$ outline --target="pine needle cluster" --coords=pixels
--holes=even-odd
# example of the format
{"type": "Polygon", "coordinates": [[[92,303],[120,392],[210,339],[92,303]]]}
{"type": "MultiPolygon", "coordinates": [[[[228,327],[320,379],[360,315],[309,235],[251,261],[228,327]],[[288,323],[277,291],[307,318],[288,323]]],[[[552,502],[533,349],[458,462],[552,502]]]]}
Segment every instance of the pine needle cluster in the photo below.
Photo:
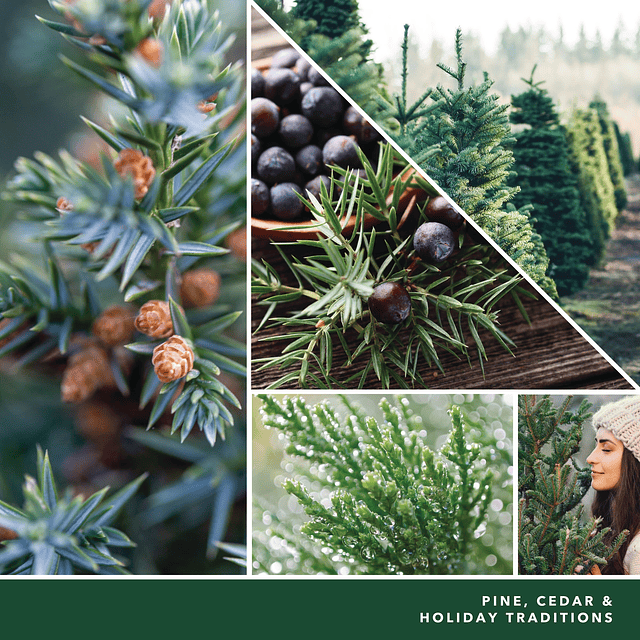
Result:
{"type": "Polygon", "coordinates": [[[549,396],[542,397],[520,395],[519,401],[518,441],[519,469],[519,513],[518,530],[519,552],[519,573],[539,575],[571,575],[588,572],[595,565],[604,565],[619,549],[628,532],[623,532],[609,545],[605,543],[609,528],[599,529],[599,520],[593,517],[586,523],[581,520],[583,508],[581,501],[590,486],[590,469],[578,467],[573,457],[579,448],[583,433],[583,424],[591,417],[589,404],[585,399],[574,413],[568,410],[572,398],[568,397],[557,408],[549,396]]]}
{"type": "MultiPolygon", "coordinates": [[[[117,105],[103,124],[83,119],[105,148],[98,167],[62,151],[57,159],[37,152],[34,159],[20,158],[3,197],[19,206],[41,247],[42,264],[15,253],[0,269],[0,338],[5,339],[0,355],[14,354],[20,367],[54,357],[71,367],[82,340],[99,338],[114,384],[125,397],[137,386],[138,369],[131,361],[133,352],[146,359],[140,401],[142,408],[154,401],[148,424],[152,427],[168,406],[175,412],[172,429],[185,438],[196,424],[212,444],[233,421],[229,407],[240,403],[219,378],[221,371],[244,375],[244,347],[225,331],[238,320],[239,310],[213,304],[218,295],[205,297],[198,308],[184,310],[184,285],[192,271],[206,269],[219,280],[219,271],[240,280],[243,266],[222,243],[245,222],[242,74],[238,64],[228,64],[225,56],[232,41],[206,0],[186,0],[168,5],[163,16],[150,15],[150,0],[50,2],[51,6],[68,22],[41,21],[86,55],[82,64],[63,57],[64,64],[117,105]],[[164,340],[134,339],[133,331],[119,333],[126,339],[118,341],[96,332],[95,321],[115,305],[130,309],[121,322],[133,324],[137,306],[151,299],[170,302],[173,333],[183,339],[190,370],[187,375],[163,384],[151,365],[151,354],[164,340]],[[227,201],[222,207],[217,200],[223,193],[227,201]],[[129,342],[129,355],[122,354],[124,344],[129,342]]],[[[84,398],[93,391],[80,371],[68,396],[84,398]]]]}
{"type": "Polygon", "coordinates": [[[379,401],[383,420],[372,418],[353,399],[341,397],[342,410],[338,411],[326,402],[310,405],[300,398],[282,398],[260,395],[263,426],[279,431],[285,437],[287,454],[295,460],[298,474],[288,474],[282,485],[308,516],[300,527],[291,528],[272,511],[258,509],[260,519],[269,525],[266,536],[256,531],[254,542],[254,569],[270,574],[274,561],[288,573],[305,572],[371,574],[458,574],[467,572],[467,563],[478,532],[485,522],[492,495],[493,472],[484,456],[488,451],[470,439],[469,428],[459,408],[455,406],[450,409],[451,430],[445,443],[436,452],[425,444],[425,426],[403,398],[379,401]]]}
{"type": "Polygon", "coordinates": [[[18,575],[71,575],[77,573],[94,573],[103,575],[126,574],[123,561],[114,554],[114,550],[136,546],[124,533],[112,526],[120,511],[147,476],[141,476],[104,502],[108,487],[87,498],[71,495],[68,491],[63,495],[58,494],[48,455],[38,448],[38,479],[27,476],[23,489],[25,504],[23,509],[18,509],[0,501],[0,530],[4,527],[5,534],[0,540],[6,540],[0,547],[0,573],[18,575]]]}

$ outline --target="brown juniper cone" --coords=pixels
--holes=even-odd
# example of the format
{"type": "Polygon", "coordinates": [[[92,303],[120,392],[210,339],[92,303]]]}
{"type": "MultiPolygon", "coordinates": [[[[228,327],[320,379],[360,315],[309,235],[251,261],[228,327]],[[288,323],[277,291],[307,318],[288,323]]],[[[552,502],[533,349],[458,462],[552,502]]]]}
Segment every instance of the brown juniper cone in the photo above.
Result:
{"type": "Polygon", "coordinates": [[[122,421],[118,414],[107,404],[103,402],[88,402],[80,406],[77,411],[75,417],[75,421],[76,427],[79,433],[89,440],[97,442],[105,442],[116,438],[122,425],[122,421]]]}
{"type": "Polygon", "coordinates": [[[57,200],[56,205],[56,209],[61,213],[67,212],[73,210],[73,204],[66,198],[61,196],[57,200]]]}
{"type": "Polygon", "coordinates": [[[148,8],[148,14],[152,19],[157,20],[162,20],[165,14],[165,12],[168,8],[167,5],[170,4],[171,0],[153,0],[148,8]]]}
{"type": "Polygon", "coordinates": [[[92,333],[107,345],[112,346],[125,344],[130,341],[135,331],[135,324],[133,310],[129,307],[114,305],[102,312],[92,325],[92,333]]]}
{"type": "Polygon", "coordinates": [[[247,256],[247,238],[246,227],[237,229],[227,236],[225,243],[235,257],[244,262],[247,256]]]}
{"type": "Polygon", "coordinates": [[[84,243],[80,245],[87,253],[92,254],[96,249],[100,243],[100,241],[93,241],[95,242],[84,243]]]}
{"type": "Polygon", "coordinates": [[[180,295],[182,303],[185,307],[198,308],[208,306],[212,304],[218,299],[220,292],[221,278],[219,274],[211,269],[202,268],[186,272],[182,274],[182,281],[180,287],[180,295]]]}
{"type": "Polygon", "coordinates": [[[135,320],[135,327],[141,332],[153,338],[168,338],[173,332],[173,327],[170,310],[170,305],[166,301],[158,300],[151,300],[143,304],[135,320]]]}
{"type": "Polygon", "coordinates": [[[61,386],[61,394],[63,402],[78,403],[84,401],[100,388],[111,384],[113,377],[110,366],[108,355],[105,349],[97,345],[90,344],[81,350],[71,355],[68,360],[63,376],[61,386]]]}
{"type": "Polygon", "coordinates": [[[19,537],[17,533],[10,529],[0,526],[0,542],[16,539],[19,537]]]}
{"type": "Polygon", "coordinates": [[[204,114],[210,113],[212,111],[216,108],[216,103],[208,100],[202,100],[198,103],[197,107],[200,112],[204,114]]]}
{"type": "Polygon", "coordinates": [[[124,178],[130,175],[133,179],[135,190],[135,199],[141,199],[148,191],[148,189],[155,176],[155,169],[150,158],[144,155],[141,151],[131,148],[124,148],[118,155],[118,157],[114,163],[114,167],[121,177],[124,178]]]}
{"type": "Polygon", "coordinates": [[[157,68],[162,64],[163,54],[163,48],[162,44],[159,40],[152,38],[145,38],[135,47],[134,52],[138,54],[152,66],[157,68]]]}
{"type": "Polygon", "coordinates": [[[164,383],[173,381],[182,378],[193,368],[194,358],[194,353],[185,340],[180,335],[173,335],[170,339],[154,348],[152,359],[152,363],[156,374],[160,381],[164,383]]]}

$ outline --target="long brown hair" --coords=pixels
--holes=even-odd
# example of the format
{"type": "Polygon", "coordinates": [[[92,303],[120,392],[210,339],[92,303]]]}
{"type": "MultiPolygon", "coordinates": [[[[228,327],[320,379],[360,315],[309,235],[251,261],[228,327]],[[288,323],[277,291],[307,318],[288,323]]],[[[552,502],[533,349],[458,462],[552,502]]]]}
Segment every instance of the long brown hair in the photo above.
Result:
{"type": "Polygon", "coordinates": [[[619,550],[601,570],[602,574],[625,574],[623,560],[629,544],[634,535],[640,532],[640,462],[625,446],[622,457],[620,479],[615,489],[606,491],[597,491],[592,507],[592,515],[603,519],[600,526],[612,528],[607,538],[611,541],[625,529],[629,531],[629,535],[624,542],[619,550]]]}

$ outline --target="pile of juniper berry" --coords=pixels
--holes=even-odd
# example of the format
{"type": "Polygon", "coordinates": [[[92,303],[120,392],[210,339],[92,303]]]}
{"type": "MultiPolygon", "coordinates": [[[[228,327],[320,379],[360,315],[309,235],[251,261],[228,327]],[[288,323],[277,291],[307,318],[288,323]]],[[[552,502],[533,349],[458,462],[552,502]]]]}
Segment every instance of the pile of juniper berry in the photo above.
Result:
{"type": "Polygon", "coordinates": [[[379,135],[375,128],[332,87],[320,72],[293,48],[285,48],[277,52],[272,58],[270,67],[264,72],[253,68],[251,80],[251,157],[252,163],[251,216],[290,221],[303,217],[305,208],[295,192],[307,197],[307,190],[318,198],[322,181],[329,190],[331,165],[361,171],[361,165],[356,150],[358,145],[374,166],[377,159],[379,135]]]}

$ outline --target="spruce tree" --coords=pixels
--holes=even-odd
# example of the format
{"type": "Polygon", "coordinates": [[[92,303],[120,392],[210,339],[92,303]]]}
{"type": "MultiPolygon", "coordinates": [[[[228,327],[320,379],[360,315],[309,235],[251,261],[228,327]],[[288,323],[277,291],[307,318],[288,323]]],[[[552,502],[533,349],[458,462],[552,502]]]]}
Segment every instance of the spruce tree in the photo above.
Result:
{"type": "Polygon", "coordinates": [[[533,71],[530,79],[524,80],[528,87],[526,91],[512,98],[512,108],[510,119],[513,124],[527,126],[514,134],[516,140],[513,150],[516,176],[512,175],[508,183],[521,188],[514,198],[514,206],[521,208],[528,204],[533,204],[534,228],[542,237],[550,262],[548,273],[553,277],[560,295],[568,295],[581,289],[588,279],[592,242],[586,224],[586,215],[581,206],[576,179],[569,168],[569,150],[565,134],[552,100],[547,91],[541,87],[541,82],[533,83],[533,71]]]}
{"type": "MultiPolygon", "coordinates": [[[[493,82],[485,72],[485,80],[477,86],[465,86],[465,63],[462,56],[462,37],[459,29],[456,35],[457,66],[455,70],[443,65],[437,65],[457,82],[457,89],[451,90],[440,85],[427,96],[438,105],[426,112],[412,128],[413,139],[407,151],[418,160],[425,171],[463,210],[475,220],[530,277],[552,296],[557,296],[555,284],[546,274],[549,261],[541,237],[533,230],[528,208],[516,209],[510,202],[519,189],[507,184],[514,157],[508,146],[513,142],[507,114],[508,105],[499,105],[497,95],[490,92],[493,82]]],[[[416,109],[414,119],[419,117],[416,109]]]]}
{"type": "Polygon", "coordinates": [[[614,122],[614,128],[622,165],[623,173],[625,177],[630,175],[636,172],[635,160],[633,154],[631,139],[629,132],[621,133],[618,123],[614,122]]]}
{"type": "Polygon", "coordinates": [[[618,211],[622,211],[625,207],[627,203],[627,198],[624,180],[624,175],[614,124],[610,116],[606,103],[601,98],[597,97],[588,105],[597,112],[602,133],[604,148],[606,153],[610,177],[614,188],[614,194],[616,206],[618,211]]]}
{"type": "Polygon", "coordinates": [[[619,535],[610,548],[604,542],[608,529],[598,530],[598,521],[595,517],[584,523],[581,519],[583,508],[581,501],[590,486],[590,468],[579,468],[572,456],[578,452],[583,433],[583,426],[590,416],[590,404],[584,399],[576,412],[568,411],[572,398],[568,396],[557,408],[549,396],[542,397],[520,395],[519,401],[518,439],[519,471],[519,520],[518,525],[519,573],[538,575],[568,575],[588,573],[592,566],[605,564],[617,552],[626,535],[619,535]]]}
{"type": "Polygon", "coordinates": [[[357,2],[329,2],[325,3],[309,2],[300,3],[289,11],[285,11],[277,0],[257,0],[257,4],[315,61],[317,65],[374,119],[378,111],[378,104],[373,98],[379,94],[386,95],[386,90],[382,66],[373,62],[370,57],[372,41],[366,38],[367,28],[359,19],[357,2]]]}
{"type": "Polygon", "coordinates": [[[570,165],[573,174],[577,176],[581,201],[587,217],[587,224],[593,244],[593,251],[589,265],[597,265],[602,259],[607,241],[614,226],[618,211],[616,207],[613,184],[611,178],[598,115],[594,109],[576,109],[571,114],[566,130],[570,151],[570,165]]]}
{"type": "Polygon", "coordinates": [[[357,0],[296,0],[290,13],[296,18],[307,20],[314,20],[316,24],[315,32],[331,38],[338,38],[350,29],[359,27],[364,28],[359,16],[359,8],[357,0]]]}

